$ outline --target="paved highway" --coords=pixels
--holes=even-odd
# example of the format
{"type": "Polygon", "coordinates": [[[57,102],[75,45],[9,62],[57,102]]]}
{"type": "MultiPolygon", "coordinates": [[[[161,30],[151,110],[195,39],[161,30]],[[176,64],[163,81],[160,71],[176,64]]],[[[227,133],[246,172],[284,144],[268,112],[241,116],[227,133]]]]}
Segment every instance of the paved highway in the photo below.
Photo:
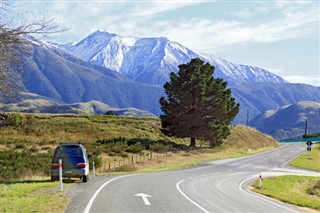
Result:
{"type": "Polygon", "coordinates": [[[288,162],[305,151],[306,147],[305,143],[291,143],[267,152],[247,157],[208,162],[192,168],[175,171],[154,173],[125,175],[119,176],[103,176],[93,177],[87,184],[79,183],[75,184],[68,189],[68,194],[73,200],[65,212],[90,212],[94,213],[107,212],[184,212],[266,212],[302,212],[302,210],[291,205],[281,203],[247,191],[246,190],[248,183],[254,179],[258,179],[259,175],[266,176],[289,174],[301,174],[319,176],[320,178],[320,173],[301,170],[288,166],[288,162]]]}

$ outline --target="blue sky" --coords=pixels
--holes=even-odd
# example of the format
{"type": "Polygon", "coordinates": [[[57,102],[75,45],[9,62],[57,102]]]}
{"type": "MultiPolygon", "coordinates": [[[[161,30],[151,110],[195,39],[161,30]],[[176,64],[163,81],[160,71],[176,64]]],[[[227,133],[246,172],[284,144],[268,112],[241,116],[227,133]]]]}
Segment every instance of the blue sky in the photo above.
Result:
{"type": "Polygon", "coordinates": [[[70,30],[50,36],[49,40],[60,43],[65,43],[78,41],[87,36],[98,29],[121,35],[140,37],[166,37],[196,51],[210,54],[236,63],[256,66],[264,68],[280,76],[293,83],[303,83],[320,86],[320,46],[319,42],[320,26],[320,1],[199,1],[180,1],[176,0],[158,1],[125,1],[89,0],[67,1],[43,0],[41,1],[15,1],[18,6],[14,9],[15,13],[20,12],[20,17],[37,16],[45,16],[49,19],[54,18],[59,25],[70,30]]]}

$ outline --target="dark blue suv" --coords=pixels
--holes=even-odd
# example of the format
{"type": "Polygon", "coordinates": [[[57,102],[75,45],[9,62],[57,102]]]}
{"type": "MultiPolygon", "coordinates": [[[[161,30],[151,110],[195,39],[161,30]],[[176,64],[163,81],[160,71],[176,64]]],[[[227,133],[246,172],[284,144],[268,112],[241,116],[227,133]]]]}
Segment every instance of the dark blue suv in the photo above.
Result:
{"type": "Polygon", "coordinates": [[[82,182],[87,182],[89,178],[89,162],[88,157],[86,153],[86,149],[84,147],[81,143],[61,143],[55,150],[51,163],[51,181],[59,180],[59,159],[62,159],[62,177],[66,177],[70,178],[75,177],[81,178],[82,182]]]}

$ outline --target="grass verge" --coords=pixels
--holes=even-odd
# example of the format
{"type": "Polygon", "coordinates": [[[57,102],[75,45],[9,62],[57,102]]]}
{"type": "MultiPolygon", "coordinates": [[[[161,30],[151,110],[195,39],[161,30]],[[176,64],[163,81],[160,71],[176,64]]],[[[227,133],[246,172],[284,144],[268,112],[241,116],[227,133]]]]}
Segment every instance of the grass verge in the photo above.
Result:
{"type": "Polygon", "coordinates": [[[320,144],[315,145],[310,152],[306,152],[291,162],[291,165],[294,166],[307,169],[318,171],[320,171],[320,144]],[[310,154],[310,159],[309,157],[310,154]]]}
{"type": "Polygon", "coordinates": [[[320,210],[320,181],[318,177],[296,176],[279,176],[281,177],[269,178],[263,180],[261,189],[259,189],[259,182],[257,181],[253,183],[253,191],[268,196],[275,198],[287,203],[293,204],[298,206],[311,208],[316,210],[320,210]]]}
{"type": "Polygon", "coordinates": [[[58,182],[49,182],[46,180],[41,180],[33,180],[10,183],[4,183],[0,184],[0,212],[63,212],[69,201],[65,194],[59,190],[58,182]]]}

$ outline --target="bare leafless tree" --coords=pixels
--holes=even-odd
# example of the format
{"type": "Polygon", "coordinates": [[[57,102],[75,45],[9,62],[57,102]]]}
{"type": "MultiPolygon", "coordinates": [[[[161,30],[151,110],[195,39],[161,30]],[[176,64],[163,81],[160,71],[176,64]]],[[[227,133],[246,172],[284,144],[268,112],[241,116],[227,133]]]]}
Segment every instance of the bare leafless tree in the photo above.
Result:
{"type": "Polygon", "coordinates": [[[44,17],[35,17],[31,19],[22,19],[18,24],[14,21],[7,18],[6,15],[9,9],[14,10],[14,6],[8,3],[8,0],[0,0],[0,100],[5,97],[9,97],[15,94],[15,93],[20,87],[22,81],[21,74],[23,67],[21,63],[21,54],[28,52],[30,49],[30,40],[27,39],[26,35],[41,35],[46,36],[49,34],[60,32],[64,30],[59,28],[55,23],[54,20],[49,20],[44,17]]]}

